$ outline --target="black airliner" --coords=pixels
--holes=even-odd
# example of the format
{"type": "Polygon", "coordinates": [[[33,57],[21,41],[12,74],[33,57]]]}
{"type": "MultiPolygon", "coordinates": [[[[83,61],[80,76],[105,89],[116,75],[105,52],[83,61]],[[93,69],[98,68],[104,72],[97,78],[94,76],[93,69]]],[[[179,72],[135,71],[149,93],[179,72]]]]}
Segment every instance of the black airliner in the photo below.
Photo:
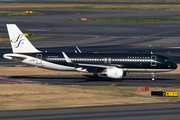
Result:
{"type": "Polygon", "coordinates": [[[97,80],[98,78],[98,74],[107,76],[107,77],[111,78],[120,79],[127,75],[125,74],[128,72],[151,72],[152,76],[151,76],[153,81],[155,80],[155,76],[154,73],[157,72],[165,72],[175,70],[177,67],[177,65],[165,56],[154,54],[153,53],[147,54],[131,54],[125,53],[127,54],[117,53],[82,53],[78,47],[77,48],[78,52],[72,53],[67,53],[63,52],[57,53],[51,53],[46,51],[44,52],[37,50],[29,41],[15,24],[7,24],[7,27],[13,52],[13,53],[4,54],[4,58],[14,61],[31,65],[43,68],[64,71],[72,71],[85,72],[94,73],[90,80],[97,80]]]}

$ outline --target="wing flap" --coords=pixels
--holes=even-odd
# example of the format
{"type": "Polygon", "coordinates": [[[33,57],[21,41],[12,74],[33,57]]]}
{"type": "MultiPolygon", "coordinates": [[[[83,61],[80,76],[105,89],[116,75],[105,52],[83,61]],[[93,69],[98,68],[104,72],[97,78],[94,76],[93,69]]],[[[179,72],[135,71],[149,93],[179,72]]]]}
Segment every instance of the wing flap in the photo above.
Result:
{"type": "Polygon", "coordinates": [[[107,68],[107,66],[106,65],[102,65],[92,64],[88,64],[80,63],[76,63],[77,66],[86,67],[101,68],[107,68]]]}

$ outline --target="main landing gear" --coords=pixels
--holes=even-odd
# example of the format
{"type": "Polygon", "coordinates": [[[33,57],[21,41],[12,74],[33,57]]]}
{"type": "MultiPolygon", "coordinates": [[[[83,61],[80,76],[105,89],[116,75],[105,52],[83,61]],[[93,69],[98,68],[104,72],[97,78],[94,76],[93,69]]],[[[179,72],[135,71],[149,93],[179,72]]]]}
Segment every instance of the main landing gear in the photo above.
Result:
{"type": "Polygon", "coordinates": [[[151,75],[152,81],[155,81],[155,75],[152,71],[151,75]]]}
{"type": "Polygon", "coordinates": [[[99,77],[97,74],[93,74],[93,76],[91,76],[91,81],[97,81],[99,77]]]}

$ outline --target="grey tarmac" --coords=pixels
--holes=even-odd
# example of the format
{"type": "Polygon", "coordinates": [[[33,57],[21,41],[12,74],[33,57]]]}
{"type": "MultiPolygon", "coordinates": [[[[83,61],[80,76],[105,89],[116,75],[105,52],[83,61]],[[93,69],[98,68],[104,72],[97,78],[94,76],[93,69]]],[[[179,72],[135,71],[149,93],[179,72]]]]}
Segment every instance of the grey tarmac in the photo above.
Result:
{"type": "Polygon", "coordinates": [[[74,120],[85,120],[83,119],[89,120],[93,119],[94,120],[120,120],[118,119],[125,120],[145,120],[143,119],[150,120],[179,120],[180,118],[180,102],[175,102],[177,103],[162,103],[146,104],[128,105],[124,105],[104,106],[92,107],[72,108],[63,108],[49,109],[33,110],[13,111],[4,111],[0,112],[0,119],[7,120],[21,120],[25,119],[32,120],[36,119],[41,120],[50,120],[48,119],[55,120],[59,119],[74,120]]]}
{"type": "Polygon", "coordinates": [[[89,0],[85,1],[78,1],[68,0],[70,1],[66,0],[68,1],[60,0],[42,0],[44,1],[40,0],[0,0],[0,2],[5,3],[38,3],[36,4],[40,3],[44,3],[53,4],[51,3],[55,4],[53,3],[60,4],[180,4],[180,2],[116,2],[114,1],[115,2],[111,1],[112,2],[104,1],[87,1],[89,0]]]}
{"type": "MultiPolygon", "coordinates": [[[[175,39],[163,38],[164,37],[179,37],[180,23],[107,23],[97,23],[75,22],[57,22],[60,20],[69,20],[67,19],[86,17],[89,19],[113,17],[131,17],[142,16],[146,17],[151,16],[163,16],[180,15],[179,11],[112,11],[104,10],[106,11],[86,10],[34,10],[46,13],[44,15],[36,16],[11,16],[1,17],[0,24],[0,34],[7,34],[7,30],[5,24],[12,23],[17,24],[20,29],[24,32],[32,32],[41,35],[50,35],[51,38],[32,42],[34,46],[41,50],[56,51],[74,52],[75,48],[74,46],[78,46],[83,52],[133,52],[148,53],[152,51],[155,53],[167,56],[175,62],[179,63],[179,49],[171,49],[166,47],[179,47],[179,39],[175,39]],[[111,38],[108,36],[144,36],[146,37],[132,38],[111,38]],[[162,38],[150,38],[147,36],[158,36],[162,38]]],[[[144,119],[155,119],[153,120],[162,119],[166,120],[171,119],[180,119],[180,105],[178,101],[177,103],[162,103],[150,104],[128,105],[118,105],[112,106],[92,107],[53,109],[38,110],[14,111],[4,111],[0,112],[0,119],[10,119],[14,120],[19,119],[81,119],[122,119],[144,119]]],[[[54,84],[69,85],[75,84],[78,85],[103,85],[107,86],[113,84],[128,86],[166,86],[180,86],[180,75],[174,75],[156,74],[157,81],[152,82],[149,74],[142,75],[138,74],[130,74],[123,80],[118,80],[108,79],[105,77],[100,77],[100,81],[90,81],[88,76],[19,76],[21,77],[13,76],[11,78],[20,79],[25,79],[54,84]]],[[[0,44],[0,65],[14,65],[17,63],[7,63],[10,62],[2,58],[2,54],[12,52],[9,43],[0,44]]]]}
{"type": "MultiPolygon", "coordinates": [[[[76,75],[68,75],[50,76],[15,76],[7,77],[11,79],[12,78],[18,80],[22,80],[35,81],[42,84],[47,83],[51,85],[72,85],[97,86],[108,86],[114,84],[112,85],[119,86],[137,86],[137,87],[141,86],[160,87],[171,87],[173,86],[180,87],[180,75],[178,74],[155,74],[156,76],[156,81],[151,81],[151,74],[134,74],[130,73],[132,74],[128,74],[122,79],[114,79],[108,78],[104,76],[99,76],[99,79],[96,81],[91,81],[90,78],[91,75],[80,75],[82,74],[76,75]]],[[[1,79],[0,81],[4,83],[3,79],[2,81],[1,79]]]]}

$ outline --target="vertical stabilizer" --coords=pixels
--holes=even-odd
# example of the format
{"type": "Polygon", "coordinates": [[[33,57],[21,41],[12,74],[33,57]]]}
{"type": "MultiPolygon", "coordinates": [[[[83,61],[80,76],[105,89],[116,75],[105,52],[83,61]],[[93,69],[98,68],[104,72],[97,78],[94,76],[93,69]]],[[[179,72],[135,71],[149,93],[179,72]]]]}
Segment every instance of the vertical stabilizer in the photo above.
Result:
{"type": "Polygon", "coordinates": [[[10,40],[11,46],[14,54],[15,53],[33,53],[40,52],[40,51],[36,49],[24,35],[18,27],[14,24],[6,24],[7,26],[7,28],[10,40]]]}

